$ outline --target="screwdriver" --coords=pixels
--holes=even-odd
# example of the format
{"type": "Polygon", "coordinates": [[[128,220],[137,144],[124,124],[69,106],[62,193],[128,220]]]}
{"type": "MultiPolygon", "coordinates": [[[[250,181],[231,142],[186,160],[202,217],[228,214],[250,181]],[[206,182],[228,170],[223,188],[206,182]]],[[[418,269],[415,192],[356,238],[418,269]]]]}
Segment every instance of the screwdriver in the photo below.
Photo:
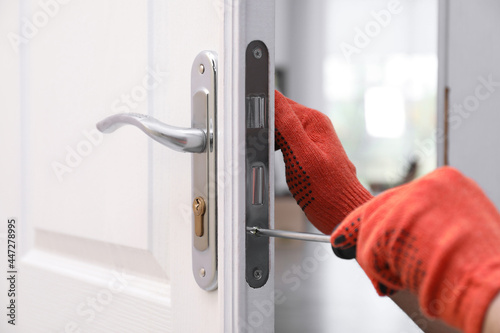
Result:
{"type": "MultiPolygon", "coordinates": [[[[296,232],[283,230],[273,229],[268,229],[260,228],[255,226],[253,227],[247,227],[247,232],[257,237],[261,236],[268,237],[273,237],[306,241],[326,243],[330,243],[330,236],[321,234],[311,233],[296,232]]],[[[333,252],[339,257],[345,259],[354,259],[356,256],[356,245],[345,249],[341,248],[336,248],[332,246],[333,252]]]]}
{"type": "Polygon", "coordinates": [[[327,243],[330,243],[330,236],[321,234],[297,232],[281,230],[273,229],[268,229],[260,228],[255,226],[253,227],[247,227],[247,231],[253,235],[258,236],[273,237],[298,240],[307,241],[327,243]]]}

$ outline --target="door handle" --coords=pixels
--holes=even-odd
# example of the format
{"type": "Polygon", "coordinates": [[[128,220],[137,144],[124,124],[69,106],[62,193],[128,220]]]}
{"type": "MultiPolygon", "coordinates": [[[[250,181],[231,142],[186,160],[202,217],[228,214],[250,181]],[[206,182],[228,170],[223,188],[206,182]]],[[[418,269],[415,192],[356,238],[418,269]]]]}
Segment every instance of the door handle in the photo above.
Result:
{"type": "Polygon", "coordinates": [[[217,148],[216,122],[217,106],[217,55],[210,51],[202,51],[196,56],[191,69],[191,128],[183,128],[171,126],[145,115],[130,113],[116,114],[106,118],[96,124],[98,130],[104,133],[111,133],[125,125],[131,125],[138,128],[154,140],[176,151],[193,153],[192,158],[192,187],[193,209],[194,213],[192,217],[192,268],[194,277],[198,285],[203,289],[209,291],[217,288],[217,148]]]}
{"type": "Polygon", "coordinates": [[[152,117],[140,114],[130,113],[123,113],[110,116],[97,123],[96,128],[103,133],[111,133],[125,125],[133,125],[141,130],[152,139],[174,150],[182,152],[200,153],[204,151],[206,146],[206,131],[201,129],[193,128],[184,128],[171,126],[163,123],[152,117]]]}

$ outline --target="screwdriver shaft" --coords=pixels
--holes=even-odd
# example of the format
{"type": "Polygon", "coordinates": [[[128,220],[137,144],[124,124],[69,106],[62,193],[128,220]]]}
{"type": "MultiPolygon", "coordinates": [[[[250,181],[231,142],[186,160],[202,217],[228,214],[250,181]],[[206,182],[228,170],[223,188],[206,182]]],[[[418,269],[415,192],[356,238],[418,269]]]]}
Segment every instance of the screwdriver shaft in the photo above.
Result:
{"type": "Polygon", "coordinates": [[[265,229],[257,227],[247,227],[247,231],[256,236],[261,236],[282,238],[299,240],[317,242],[330,243],[330,236],[321,234],[296,232],[283,230],[269,229],[265,229]]]}

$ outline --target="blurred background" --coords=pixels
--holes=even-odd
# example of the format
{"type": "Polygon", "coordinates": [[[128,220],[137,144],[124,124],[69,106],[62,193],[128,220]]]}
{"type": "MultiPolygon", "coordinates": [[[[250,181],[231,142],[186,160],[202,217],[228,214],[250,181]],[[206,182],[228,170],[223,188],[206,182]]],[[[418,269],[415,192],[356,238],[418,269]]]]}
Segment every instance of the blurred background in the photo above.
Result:
{"type": "MultiPolygon", "coordinates": [[[[276,0],[276,87],[287,96],[303,104],[321,111],[330,117],[348,155],[357,168],[357,174],[363,185],[375,195],[387,189],[424,175],[435,168],[437,161],[436,144],[432,139],[437,127],[437,68],[438,0],[318,0],[312,1],[290,0],[276,0]]],[[[389,299],[378,297],[370,283],[356,262],[339,260],[331,254],[331,248],[327,245],[285,240],[276,240],[276,289],[281,296],[276,301],[276,332],[422,332],[389,299]]],[[[276,154],[276,228],[303,231],[317,232],[306,220],[305,216],[290,195],[286,184],[282,156],[279,150],[276,154]]]]}

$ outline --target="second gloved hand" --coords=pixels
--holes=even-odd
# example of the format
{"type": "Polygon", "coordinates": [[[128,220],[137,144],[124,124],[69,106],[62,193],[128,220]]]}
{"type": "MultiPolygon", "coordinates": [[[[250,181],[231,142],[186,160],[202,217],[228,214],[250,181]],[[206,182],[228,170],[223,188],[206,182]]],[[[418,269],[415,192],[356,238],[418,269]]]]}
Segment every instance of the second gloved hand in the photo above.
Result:
{"type": "Polygon", "coordinates": [[[356,176],[356,169],[347,156],[336,134],[330,119],[320,112],[306,107],[291,100],[276,91],[275,96],[275,136],[276,146],[281,149],[286,166],[286,178],[288,186],[293,196],[308,218],[319,230],[326,234],[331,234],[336,225],[342,221],[349,213],[362,204],[372,198],[370,194],[359,182],[356,176]]]}
{"type": "Polygon", "coordinates": [[[357,247],[356,258],[374,285],[380,295],[387,295],[396,290],[406,289],[418,295],[420,306],[428,315],[441,318],[449,324],[468,333],[480,333],[484,317],[490,303],[500,290],[500,214],[478,186],[471,180],[453,168],[443,167],[418,180],[383,193],[353,211],[339,226],[331,236],[332,246],[345,250],[357,247]]]}

